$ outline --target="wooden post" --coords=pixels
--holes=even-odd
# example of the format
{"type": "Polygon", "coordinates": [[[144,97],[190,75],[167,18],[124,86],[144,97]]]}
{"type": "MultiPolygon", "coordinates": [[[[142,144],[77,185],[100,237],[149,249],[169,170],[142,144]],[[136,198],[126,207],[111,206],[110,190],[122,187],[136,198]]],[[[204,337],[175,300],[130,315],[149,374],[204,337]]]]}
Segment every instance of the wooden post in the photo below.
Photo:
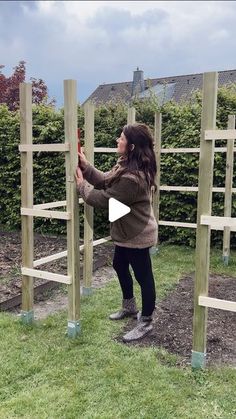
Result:
{"type": "Polygon", "coordinates": [[[162,114],[158,112],[155,112],[154,133],[154,141],[155,139],[154,149],[156,158],[157,168],[157,172],[156,176],[155,181],[157,185],[157,190],[153,195],[153,208],[154,214],[158,225],[157,246],[159,243],[159,218],[160,196],[160,169],[161,147],[161,140],[162,118],[162,114]]]}
{"type": "Polygon", "coordinates": [[[77,117],[76,80],[64,80],[64,114],[65,136],[65,142],[70,142],[70,151],[66,153],[65,157],[66,165],[66,191],[67,211],[71,213],[71,219],[67,221],[67,274],[71,277],[72,282],[68,287],[68,336],[75,338],[80,332],[80,267],[79,228],[79,200],[77,195],[76,182],[74,176],[78,162],[77,146],[77,117]]]}
{"type": "MultiPolygon", "coordinates": [[[[94,208],[85,202],[84,203],[84,250],[83,257],[84,261],[83,268],[83,286],[82,291],[83,295],[90,295],[92,292],[92,286],[93,264],[93,228],[94,208]]],[[[84,104],[85,126],[85,144],[86,158],[93,166],[94,162],[94,118],[95,106],[89,101],[84,104]]]]}
{"type": "Polygon", "coordinates": [[[136,111],[134,107],[132,107],[128,108],[127,124],[131,124],[135,123],[136,113],[136,111]]]}
{"type": "MultiPolygon", "coordinates": [[[[20,131],[21,145],[32,145],[32,87],[30,83],[20,83],[20,131]]],[[[27,208],[33,208],[33,168],[32,151],[29,151],[21,153],[21,206],[27,208]]],[[[22,266],[29,268],[33,268],[33,250],[34,246],[33,233],[33,216],[21,215],[22,243],[22,266]]],[[[24,324],[30,324],[34,321],[33,302],[33,277],[24,275],[22,277],[22,303],[21,318],[24,324]]]]}
{"type": "MultiPolygon", "coordinates": [[[[233,175],[234,153],[234,140],[230,141],[227,141],[226,169],[225,184],[224,210],[224,217],[231,217],[232,197],[232,189],[233,175]]],[[[230,227],[224,227],[223,240],[223,260],[225,265],[228,265],[230,253],[230,227]]],[[[235,129],[235,115],[228,115],[228,129],[235,129]]]]}
{"type": "Polygon", "coordinates": [[[218,72],[210,72],[203,75],[203,94],[202,109],[201,130],[200,149],[199,172],[198,195],[197,220],[196,249],[196,265],[195,278],[194,301],[193,334],[192,367],[197,368],[205,367],[206,351],[206,335],[207,313],[207,308],[199,305],[198,300],[199,295],[208,295],[208,284],[210,253],[210,225],[201,225],[200,220],[202,214],[211,216],[213,174],[214,156],[214,140],[205,141],[205,130],[210,129],[215,129],[216,121],[217,92],[218,80],[218,72]]]}

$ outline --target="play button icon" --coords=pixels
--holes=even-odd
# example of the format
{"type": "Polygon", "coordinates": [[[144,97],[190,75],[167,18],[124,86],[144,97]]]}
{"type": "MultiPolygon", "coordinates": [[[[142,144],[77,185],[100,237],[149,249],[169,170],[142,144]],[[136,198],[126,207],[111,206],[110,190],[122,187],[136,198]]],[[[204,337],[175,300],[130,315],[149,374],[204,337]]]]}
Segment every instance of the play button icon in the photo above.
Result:
{"type": "Polygon", "coordinates": [[[132,210],[128,206],[122,203],[114,198],[109,198],[109,221],[112,222],[113,222],[118,219],[129,213],[132,210]]]}

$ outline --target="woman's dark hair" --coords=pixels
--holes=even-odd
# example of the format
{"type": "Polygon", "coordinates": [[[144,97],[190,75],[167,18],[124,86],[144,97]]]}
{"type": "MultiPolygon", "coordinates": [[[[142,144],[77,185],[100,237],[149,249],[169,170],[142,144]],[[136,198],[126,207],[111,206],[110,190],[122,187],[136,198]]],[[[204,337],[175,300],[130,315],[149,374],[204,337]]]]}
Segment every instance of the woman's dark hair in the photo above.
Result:
{"type": "Polygon", "coordinates": [[[123,132],[127,140],[127,149],[125,155],[123,155],[118,159],[117,164],[114,168],[120,168],[113,174],[113,180],[118,180],[122,174],[128,171],[136,175],[140,178],[141,176],[139,170],[143,171],[145,175],[149,188],[153,187],[156,193],[157,187],[155,180],[155,176],[157,172],[157,167],[155,155],[154,150],[154,139],[151,130],[146,124],[137,122],[132,124],[128,124],[123,127],[123,132]]]}

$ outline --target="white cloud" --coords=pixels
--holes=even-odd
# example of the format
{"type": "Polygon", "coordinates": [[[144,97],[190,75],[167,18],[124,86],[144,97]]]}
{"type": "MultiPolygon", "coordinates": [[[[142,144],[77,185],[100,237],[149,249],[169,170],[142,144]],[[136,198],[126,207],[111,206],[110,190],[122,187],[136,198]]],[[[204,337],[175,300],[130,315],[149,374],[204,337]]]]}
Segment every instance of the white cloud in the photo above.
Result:
{"type": "Polygon", "coordinates": [[[230,37],[230,35],[228,31],[224,29],[219,29],[218,31],[214,32],[212,32],[209,38],[211,40],[216,43],[217,42],[223,40],[225,40],[230,37]]]}
{"type": "Polygon", "coordinates": [[[43,1],[37,2],[0,2],[0,54],[2,63],[14,67],[20,59],[26,60],[29,77],[31,76],[44,78],[49,87],[53,86],[52,93],[60,88],[64,78],[74,78],[78,80],[81,102],[101,83],[132,80],[132,71],[138,66],[144,70],[145,77],[154,77],[208,71],[211,67],[235,68],[235,61],[232,53],[236,31],[235,25],[236,7],[235,2],[211,1],[189,2],[181,1],[43,1]],[[219,51],[221,59],[219,63],[219,51]]]}

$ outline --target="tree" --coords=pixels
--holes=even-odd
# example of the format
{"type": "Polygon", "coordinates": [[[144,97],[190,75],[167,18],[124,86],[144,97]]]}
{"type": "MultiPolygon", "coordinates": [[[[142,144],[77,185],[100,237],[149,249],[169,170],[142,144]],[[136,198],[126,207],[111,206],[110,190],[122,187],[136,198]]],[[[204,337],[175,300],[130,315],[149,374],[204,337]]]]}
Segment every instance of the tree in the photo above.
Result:
{"type": "MultiPolygon", "coordinates": [[[[17,110],[19,107],[19,84],[25,81],[26,77],[26,72],[25,61],[20,61],[18,65],[13,68],[14,72],[11,76],[7,77],[2,73],[2,69],[6,66],[0,64],[0,103],[5,103],[10,110],[17,110]]],[[[42,103],[46,103],[48,98],[48,89],[45,83],[42,79],[38,79],[31,77],[30,80],[32,83],[32,102],[36,104],[42,103]]],[[[47,104],[51,105],[55,104],[55,99],[53,99],[47,104]]]]}

